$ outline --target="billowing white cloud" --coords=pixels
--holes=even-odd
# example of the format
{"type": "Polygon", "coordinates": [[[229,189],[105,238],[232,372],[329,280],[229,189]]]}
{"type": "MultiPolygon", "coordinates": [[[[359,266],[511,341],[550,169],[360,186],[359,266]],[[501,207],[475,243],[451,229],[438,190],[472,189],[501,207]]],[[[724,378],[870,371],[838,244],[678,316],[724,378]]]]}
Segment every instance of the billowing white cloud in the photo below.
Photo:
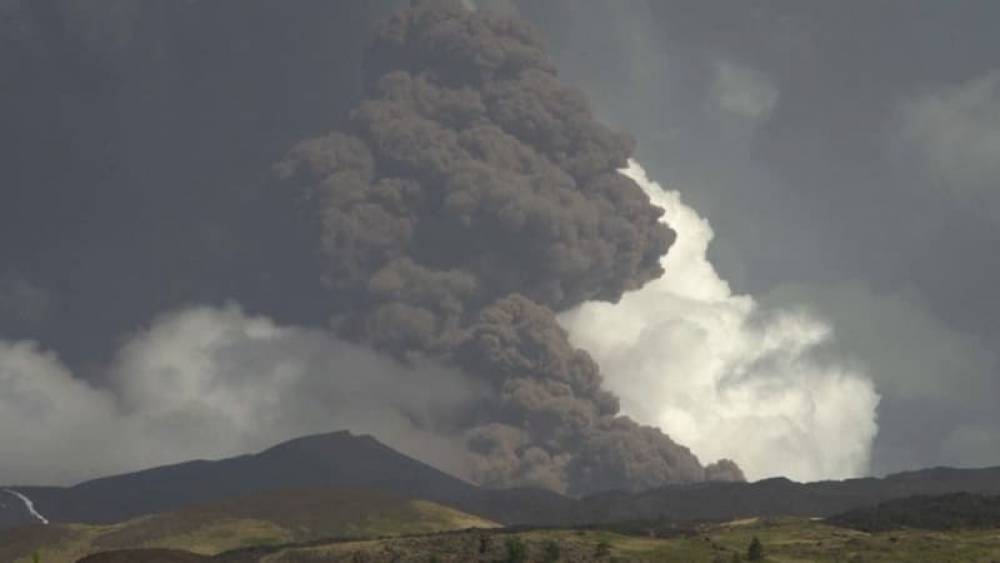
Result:
{"type": "Polygon", "coordinates": [[[882,397],[880,405],[880,430],[873,456],[873,470],[878,474],[938,465],[959,466],[1000,465],[1000,447],[985,447],[1000,436],[1000,425],[995,416],[997,399],[1000,395],[1000,359],[989,348],[989,340],[951,327],[934,316],[917,293],[910,291],[875,291],[860,282],[843,282],[836,284],[785,284],[762,297],[761,302],[774,307],[802,306],[831,321],[839,329],[835,353],[863,359],[882,397]]]}
{"type": "Polygon", "coordinates": [[[0,343],[0,441],[4,463],[0,464],[0,483],[23,484],[69,483],[90,477],[196,458],[216,458],[258,450],[299,435],[345,429],[372,434],[399,450],[460,474],[464,466],[460,440],[450,441],[448,428],[441,427],[452,409],[472,403],[477,389],[457,372],[430,365],[407,368],[370,351],[336,339],[325,331],[281,326],[266,318],[248,316],[235,307],[219,309],[200,306],[166,315],[125,343],[116,357],[108,387],[99,389],[77,378],[52,354],[31,343],[0,343]]]}
{"type": "Polygon", "coordinates": [[[25,484],[63,482],[75,474],[90,475],[115,465],[118,426],[113,395],[98,390],[75,378],[53,354],[42,351],[32,342],[0,342],[0,459],[0,484],[25,484]]]}
{"type": "Polygon", "coordinates": [[[857,368],[843,362],[825,360],[822,353],[832,337],[831,327],[801,310],[763,311],[750,296],[735,295],[709,262],[706,253],[713,234],[709,224],[683,203],[677,192],[666,191],[646,177],[644,170],[633,161],[624,173],[636,180],[656,204],[666,210],[664,219],[678,232],[678,240],[662,261],[666,275],[623,297],[619,304],[589,303],[559,316],[575,344],[589,351],[603,369],[608,387],[622,397],[624,411],[644,423],[657,425],[706,461],[727,457],[735,459],[751,479],[782,475],[801,481],[856,476],[868,472],[871,447],[877,430],[876,409],[879,398],[869,378],[857,368]]]}
{"type": "Polygon", "coordinates": [[[958,85],[947,87],[926,95],[909,100],[902,104],[900,112],[900,134],[905,143],[917,150],[930,172],[938,178],[938,184],[959,194],[967,196],[1000,198],[1000,132],[1000,69],[958,85]]]}

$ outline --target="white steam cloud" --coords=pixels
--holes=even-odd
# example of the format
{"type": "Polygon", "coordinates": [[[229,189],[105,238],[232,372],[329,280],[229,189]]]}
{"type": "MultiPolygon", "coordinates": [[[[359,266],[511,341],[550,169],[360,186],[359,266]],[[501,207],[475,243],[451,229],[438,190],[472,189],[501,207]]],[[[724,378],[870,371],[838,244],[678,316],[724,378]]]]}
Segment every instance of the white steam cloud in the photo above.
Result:
{"type": "Polygon", "coordinates": [[[441,468],[461,474],[464,460],[459,442],[446,439],[450,429],[440,427],[451,410],[475,400],[475,386],[458,373],[438,366],[405,367],[365,349],[340,341],[326,331],[280,326],[266,318],[248,316],[235,307],[221,308],[197,307],[164,316],[125,343],[114,360],[110,386],[100,389],[76,377],[53,355],[28,342],[0,342],[0,442],[3,459],[0,470],[1,484],[68,484],[87,478],[197,458],[217,458],[262,449],[284,440],[306,434],[345,429],[372,434],[399,451],[431,461],[441,468]]]}
{"type": "Polygon", "coordinates": [[[876,410],[879,398],[870,380],[858,368],[824,359],[824,348],[833,336],[830,327],[800,310],[761,311],[751,296],[734,295],[726,282],[719,277],[706,255],[713,233],[708,223],[682,202],[678,192],[666,191],[650,179],[636,162],[622,172],[636,181],[665,213],[664,219],[678,232],[677,242],[662,260],[666,275],[623,297],[618,304],[590,302],[559,316],[573,343],[589,351],[603,370],[608,387],[621,396],[624,411],[641,422],[658,426],[707,462],[725,457],[735,459],[750,480],[779,475],[802,481],[858,476],[868,472],[872,442],[877,431],[876,410]]]}

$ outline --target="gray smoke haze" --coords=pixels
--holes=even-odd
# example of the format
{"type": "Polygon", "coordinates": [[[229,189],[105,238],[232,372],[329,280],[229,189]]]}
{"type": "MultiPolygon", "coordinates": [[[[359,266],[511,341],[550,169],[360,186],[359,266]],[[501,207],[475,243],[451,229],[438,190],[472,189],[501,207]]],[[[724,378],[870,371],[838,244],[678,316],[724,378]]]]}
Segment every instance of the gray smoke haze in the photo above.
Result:
{"type": "Polygon", "coordinates": [[[934,185],[972,208],[987,213],[992,220],[1000,216],[1000,162],[996,159],[1000,151],[1000,70],[994,70],[981,76],[977,76],[957,85],[942,85],[930,92],[901,101],[898,111],[898,137],[901,151],[909,162],[918,162],[924,171],[935,180],[934,185]]]}
{"type": "Polygon", "coordinates": [[[164,0],[4,0],[0,12],[0,277],[17,277],[45,290],[52,297],[47,316],[30,325],[0,311],[0,336],[36,340],[55,351],[81,378],[100,379],[117,349],[117,340],[166,311],[204,302],[220,306],[229,300],[287,324],[322,325],[326,319],[318,304],[324,298],[308,239],[296,230],[290,204],[269,190],[270,166],[297,140],[333,127],[359,98],[361,58],[371,25],[390,10],[392,0],[296,1],[294,5],[263,0],[214,0],[210,3],[164,0]]]}
{"type": "Polygon", "coordinates": [[[0,277],[0,318],[4,319],[11,325],[33,326],[43,322],[48,315],[53,305],[51,295],[45,290],[34,285],[22,277],[12,274],[0,277]]]}
{"type": "MultiPolygon", "coordinates": [[[[405,361],[425,357],[441,360],[487,382],[494,395],[470,424],[466,441],[474,456],[474,479],[491,486],[539,485],[576,494],[608,489],[640,490],[669,482],[704,480],[707,472],[695,456],[657,430],[618,415],[619,400],[604,389],[598,368],[586,352],[572,347],[554,314],[587,300],[617,301],[622,294],[664,274],[658,262],[675,237],[635,182],[618,173],[633,149],[630,140],[595,122],[581,93],[561,85],[534,32],[522,22],[486,12],[472,13],[459,2],[416,2],[378,27],[364,68],[369,90],[346,130],[300,143],[277,168],[287,183],[301,189],[321,241],[324,281],[331,290],[342,334],[405,361]]],[[[709,470],[712,477],[739,478],[739,472],[716,468],[709,470]]]]}
{"type": "Polygon", "coordinates": [[[30,341],[0,341],[0,442],[3,448],[0,482],[15,484],[72,484],[80,480],[190,459],[211,459],[260,450],[289,438],[345,428],[374,435],[392,447],[463,477],[468,465],[463,447],[446,437],[457,432],[449,420],[461,420],[468,405],[476,403],[480,384],[453,370],[426,362],[405,367],[366,348],[342,341],[327,331],[280,325],[268,318],[248,315],[235,306],[222,308],[192,307],[161,316],[123,342],[111,364],[106,384],[98,386],[76,376],[55,354],[30,341]]]}

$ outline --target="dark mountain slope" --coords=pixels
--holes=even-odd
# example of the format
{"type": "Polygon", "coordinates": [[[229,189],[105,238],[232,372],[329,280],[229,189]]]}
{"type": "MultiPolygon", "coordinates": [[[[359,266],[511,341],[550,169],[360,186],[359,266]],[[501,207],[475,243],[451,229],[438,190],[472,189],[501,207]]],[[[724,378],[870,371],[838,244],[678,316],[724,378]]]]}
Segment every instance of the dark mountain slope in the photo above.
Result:
{"type": "Polygon", "coordinates": [[[1000,496],[989,496],[966,493],[933,496],[921,495],[888,501],[877,505],[853,510],[830,517],[825,521],[835,525],[870,532],[877,532],[908,528],[935,530],[977,529],[1000,528],[1000,496]]]}
{"type": "MultiPolygon", "coordinates": [[[[917,495],[938,495],[961,492],[1000,495],[1000,468],[980,469],[937,468],[897,474],[886,477],[803,483],[778,478],[749,483],[708,483],[673,485],[635,494],[609,492],[577,500],[546,491],[529,489],[494,490],[477,487],[392,450],[369,436],[355,436],[346,431],[291,440],[260,453],[216,461],[195,461],[90,481],[68,488],[16,488],[34,501],[37,511],[54,522],[111,523],[145,514],[174,511],[182,507],[284,489],[334,488],[345,489],[372,489],[432,501],[504,524],[558,525],[648,520],[726,519],[756,516],[828,516],[890,500],[917,495]]],[[[0,528],[35,523],[24,505],[7,496],[0,510],[0,528]]]]}
{"type": "MultiPolygon", "coordinates": [[[[204,503],[280,489],[310,488],[371,489],[442,503],[467,512],[505,523],[523,523],[561,520],[563,515],[572,512],[573,501],[554,493],[537,490],[494,490],[482,489],[399,453],[368,436],[355,436],[346,431],[294,439],[259,453],[216,461],[194,461],[89,481],[69,488],[17,488],[33,500],[38,511],[53,522],[113,523],[141,515],[176,510],[187,505],[204,503]]],[[[6,518],[16,524],[32,523],[22,507],[14,506],[21,519],[6,518]]]]}
{"type": "Polygon", "coordinates": [[[882,478],[867,478],[807,483],[798,483],[781,477],[749,483],[711,483],[669,486],[633,495],[611,493],[584,498],[582,512],[590,521],[603,522],[630,520],[660,520],[723,519],[758,516],[828,516],[855,508],[914,495],[936,495],[961,492],[1000,494],[1000,467],[984,469],[962,469],[938,468],[895,474],[882,478]]]}

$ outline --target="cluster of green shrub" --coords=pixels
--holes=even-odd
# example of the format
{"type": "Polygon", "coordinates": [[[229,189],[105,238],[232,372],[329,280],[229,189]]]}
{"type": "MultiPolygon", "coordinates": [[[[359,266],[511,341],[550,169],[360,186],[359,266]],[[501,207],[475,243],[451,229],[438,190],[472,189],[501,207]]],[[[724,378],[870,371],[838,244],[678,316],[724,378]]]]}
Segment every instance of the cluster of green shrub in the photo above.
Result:
{"type": "Polygon", "coordinates": [[[907,528],[933,530],[946,530],[1000,528],[1000,496],[990,496],[967,493],[957,493],[937,496],[915,496],[888,501],[875,506],[853,510],[830,517],[826,521],[831,524],[868,532],[875,532],[895,530],[907,528]]]}

